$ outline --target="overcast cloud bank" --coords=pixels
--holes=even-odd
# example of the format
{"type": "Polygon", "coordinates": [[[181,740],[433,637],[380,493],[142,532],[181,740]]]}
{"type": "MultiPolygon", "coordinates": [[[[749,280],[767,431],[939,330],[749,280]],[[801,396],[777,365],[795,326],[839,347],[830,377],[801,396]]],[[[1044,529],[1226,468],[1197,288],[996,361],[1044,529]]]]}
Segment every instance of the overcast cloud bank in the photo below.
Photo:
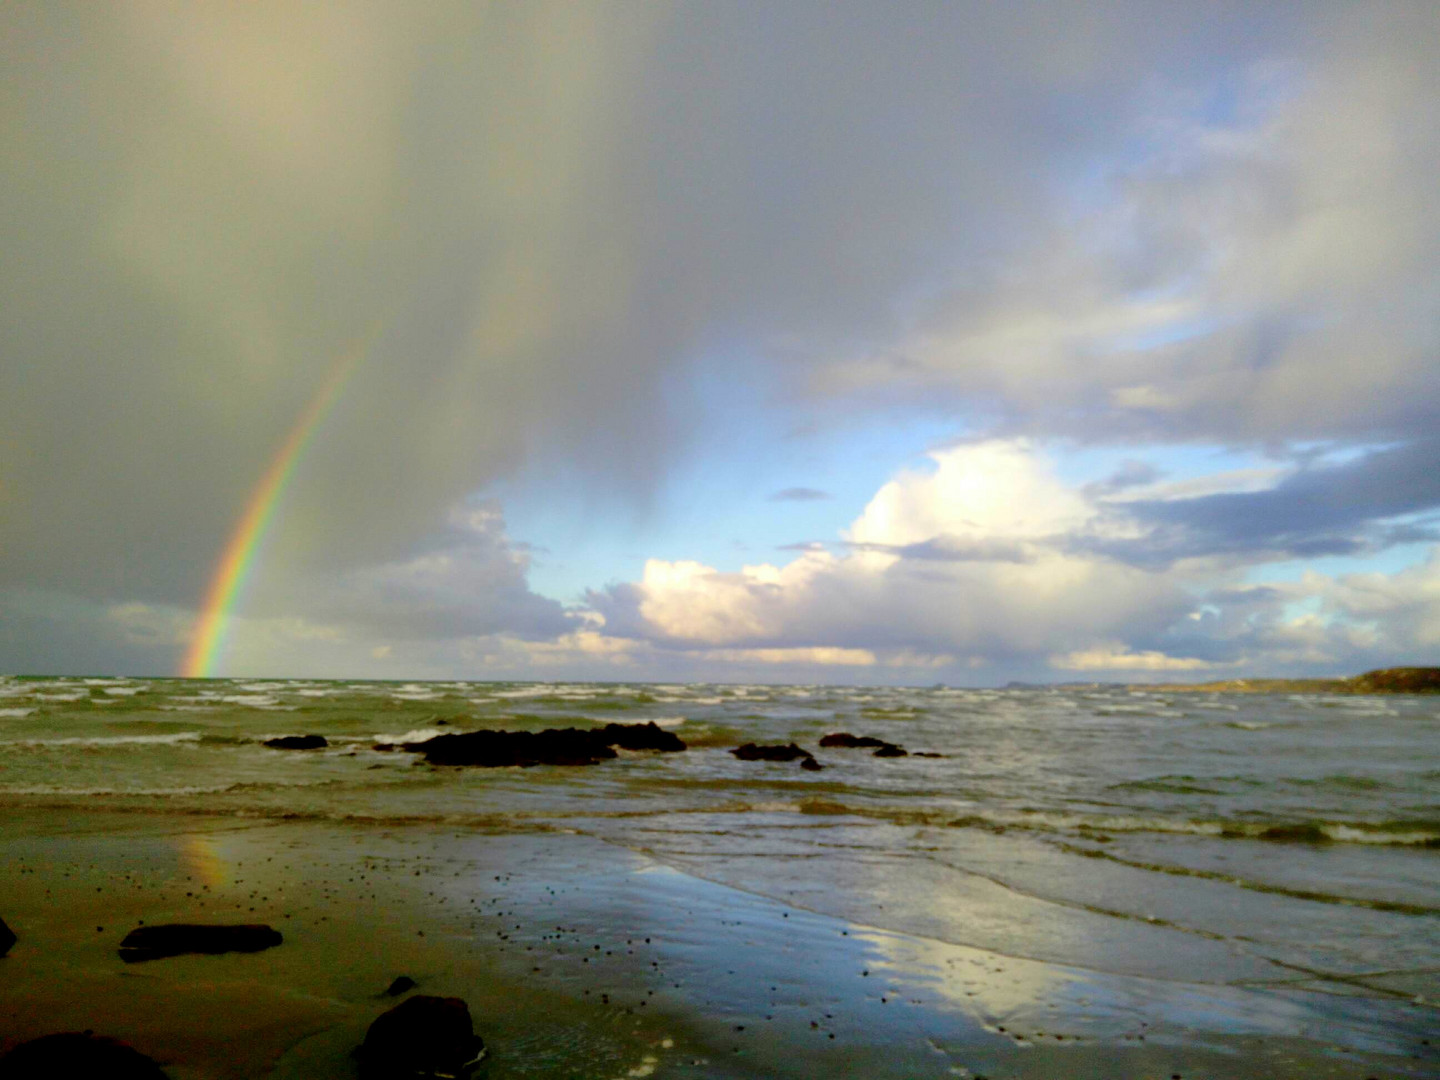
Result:
{"type": "Polygon", "coordinates": [[[1210,673],[1329,673],[1434,658],[1440,642],[1440,356],[1440,132],[1430,115],[1440,92],[1434,4],[1106,5],[614,5],[566,5],[10,6],[0,17],[4,268],[0,334],[0,670],[173,671],[219,553],[258,477],[342,350],[365,355],[297,473],[234,626],[226,669],[242,673],[969,681],[1210,673]],[[640,548],[666,478],[694,461],[711,414],[696,369],[730,353],[766,368],[776,421],[833,431],[878,414],[943,422],[953,438],[916,472],[906,447],[870,499],[760,475],[754,514],[828,506],[847,527],[792,557],[723,570],[700,558],[651,558],[623,581],[601,566],[586,598],[540,596],[529,583],[547,536],[509,537],[492,489],[508,477],[568,477],[576,513],[629,517],[640,548]],[[1243,472],[1171,478],[1176,456],[1213,449],[1248,458],[1243,472]],[[1062,480],[1066,455],[1102,448],[1124,461],[1106,474],[1062,480]]]}

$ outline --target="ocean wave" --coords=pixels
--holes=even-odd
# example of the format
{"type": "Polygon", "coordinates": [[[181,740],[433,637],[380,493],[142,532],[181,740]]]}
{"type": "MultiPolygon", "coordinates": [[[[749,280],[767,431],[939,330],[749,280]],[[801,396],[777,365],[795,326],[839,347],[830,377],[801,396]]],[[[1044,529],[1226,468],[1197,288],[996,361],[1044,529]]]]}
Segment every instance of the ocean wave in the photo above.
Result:
{"type": "Polygon", "coordinates": [[[202,737],[201,732],[185,732],[160,735],[89,736],[0,740],[0,746],[107,746],[130,745],[176,745],[186,743],[198,743],[202,737]]]}
{"type": "Polygon", "coordinates": [[[1012,829],[1046,832],[1074,832],[1082,834],[1139,832],[1187,835],[1278,843],[1335,843],[1419,847],[1440,847],[1440,821],[1403,819],[1374,822],[1352,821],[1239,821],[1223,819],[1193,819],[1039,811],[1000,813],[979,811],[948,820],[951,827],[970,827],[1001,831],[1012,829]]]}
{"type": "Polygon", "coordinates": [[[358,741],[368,741],[373,743],[394,744],[422,742],[447,733],[442,729],[433,727],[410,730],[402,734],[378,733],[358,741]]]}
{"type": "Polygon", "coordinates": [[[0,718],[22,718],[35,712],[36,708],[0,708],[0,718]]]}
{"type": "Polygon", "coordinates": [[[0,785],[0,795],[13,796],[59,796],[82,797],[117,796],[140,796],[163,797],[204,795],[221,793],[227,790],[227,786],[187,786],[144,788],[92,787],[65,787],[57,785],[0,785]]]}

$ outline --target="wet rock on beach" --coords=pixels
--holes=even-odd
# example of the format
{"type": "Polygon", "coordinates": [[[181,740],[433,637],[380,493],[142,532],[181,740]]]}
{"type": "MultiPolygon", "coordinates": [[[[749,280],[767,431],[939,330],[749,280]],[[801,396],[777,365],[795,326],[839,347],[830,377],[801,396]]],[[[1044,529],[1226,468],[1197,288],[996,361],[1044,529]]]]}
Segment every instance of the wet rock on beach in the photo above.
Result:
{"type": "Polygon", "coordinates": [[[486,1054],[483,1038],[475,1034],[468,1006],[463,999],[418,995],[406,1000],[380,1016],[372,1023],[358,1052],[361,1077],[365,1080],[394,1080],[406,1078],[467,1076],[486,1054]]]}
{"type": "Polygon", "coordinates": [[[258,924],[209,925],[198,924],[170,924],[138,927],[122,940],[119,952],[121,958],[128,964],[190,953],[215,954],[230,952],[258,952],[283,943],[282,934],[267,925],[258,924]]]}
{"type": "Polygon", "coordinates": [[[87,1032],[67,1032],[49,1035],[21,1044],[0,1060],[0,1077],[4,1080],[69,1080],[166,1080],[166,1075],[152,1059],[121,1041],[87,1032]]]}

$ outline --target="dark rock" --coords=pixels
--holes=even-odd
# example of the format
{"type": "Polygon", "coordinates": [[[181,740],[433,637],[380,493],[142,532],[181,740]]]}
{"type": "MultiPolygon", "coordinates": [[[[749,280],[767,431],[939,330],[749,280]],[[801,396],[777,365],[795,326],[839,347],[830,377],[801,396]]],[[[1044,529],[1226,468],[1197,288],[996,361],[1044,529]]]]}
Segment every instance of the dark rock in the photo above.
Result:
{"type": "Polygon", "coordinates": [[[165,1074],[151,1058],[118,1040],[86,1033],[68,1032],[49,1035],[21,1044],[0,1060],[0,1077],[4,1080],[56,1080],[73,1077],[83,1080],[166,1080],[165,1074]]]}
{"type": "Polygon", "coordinates": [[[121,942],[119,953],[123,961],[131,963],[190,953],[215,954],[230,952],[258,952],[283,943],[282,934],[267,925],[256,924],[209,925],[199,924],[168,924],[139,927],[129,933],[121,942]]]}
{"type": "Polygon", "coordinates": [[[372,1022],[358,1053],[361,1077],[367,1080],[391,1080],[402,1078],[466,1076],[485,1055],[484,1040],[474,1033],[468,1006],[462,999],[419,995],[407,999],[372,1022]]]}
{"type": "Polygon", "coordinates": [[[0,918],[0,957],[4,957],[12,946],[16,943],[17,937],[4,921],[0,918]]]}
{"type": "Polygon", "coordinates": [[[921,758],[929,758],[934,759],[943,758],[947,755],[935,752],[914,752],[912,756],[915,756],[921,758]]]}
{"type": "Polygon", "coordinates": [[[400,996],[410,990],[415,988],[417,984],[414,980],[407,976],[402,975],[395,978],[385,992],[385,996],[395,997],[400,996]]]}
{"type": "Polygon", "coordinates": [[[858,736],[848,733],[841,732],[825,735],[820,741],[820,746],[828,748],[876,748],[875,757],[899,757],[908,756],[908,752],[901,747],[885,740],[870,736],[858,736]]]}
{"type": "Polygon", "coordinates": [[[298,736],[284,736],[265,740],[264,745],[270,748],[297,750],[319,749],[329,746],[328,741],[325,737],[318,735],[300,735],[298,736]]]}
{"type": "Polygon", "coordinates": [[[486,730],[436,736],[422,742],[403,744],[403,749],[422,754],[431,765],[462,765],[488,767],[548,765],[591,765],[617,756],[614,747],[632,750],[684,751],[687,745],[675,735],[651,723],[626,725],[612,723],[596,729],[549,729],[539,732],[518,732],[486,730]]]}
{"type": "Polygon", "coordinates": [[[800,761],[800,765],[802,769],[809,771],[821,771],[824,767],[812,756],[808,756],[800,761]]]}
{"type": "Polygon", "coordinates": [[[674,734],[661,728],[653,722],[626,725],[615,723],[606,724],[600,731],[600,738],[610,746],[628,750],[653,750],[665,752],[684,751],[687,747],[683,740],[674,734]]]}
{"type": "Polygon", "coordinates": [[[759,745],[752,743],[747,743],[730,751],[738,759],[746,761],[762,761],[785,762],[814,757],[810,753],[793,742],[787,745],[759,745]]]}
{"type": "Polygon", "coordinates": [[[890,745],[884,740],[870,736],[858,736],[844,732],[826,734],[820,740],[819,745],[823,748],[878,748],[890,745]]]}

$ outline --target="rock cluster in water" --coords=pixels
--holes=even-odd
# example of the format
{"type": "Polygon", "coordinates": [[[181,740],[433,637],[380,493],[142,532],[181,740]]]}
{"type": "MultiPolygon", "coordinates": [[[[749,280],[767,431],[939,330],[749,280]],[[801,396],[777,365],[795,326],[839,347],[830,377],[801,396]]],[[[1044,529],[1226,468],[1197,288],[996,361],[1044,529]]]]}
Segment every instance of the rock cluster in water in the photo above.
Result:
{"type": "Polygon", "coordinates": [[[372,1023],[358,1052],[361,1077],[367,1080],[391,1080],[402,1077],[460,1077],[468,1075],[486,1054],[483,1038],[475,1034],[467,1003],[459,998],[416,995],[387,1011],[372,1023]]]}
{"type": "Polygon", "coordinates": [[[279,931],[262,924],[209,925],[205,924],[170,924],[137,927],[121,941],[119,955],[127,964],[191,953],[216,954],[231,952],[258,952],[283,943],[283,938],[279,931]]]}
{"type": "Polygon", "coordinates": [[[495,767],[546,765],[591,765],[617,756],[616,749],[673,752],[686,750],[686,743],[649,721],[643,724],[610,724],[594,729],[549,729],[539,732],[521,732],[486,730],[436,736],[425,741],[401,744],[403,749],[422,754],[429,763],[436,765],[495,767]]]}

